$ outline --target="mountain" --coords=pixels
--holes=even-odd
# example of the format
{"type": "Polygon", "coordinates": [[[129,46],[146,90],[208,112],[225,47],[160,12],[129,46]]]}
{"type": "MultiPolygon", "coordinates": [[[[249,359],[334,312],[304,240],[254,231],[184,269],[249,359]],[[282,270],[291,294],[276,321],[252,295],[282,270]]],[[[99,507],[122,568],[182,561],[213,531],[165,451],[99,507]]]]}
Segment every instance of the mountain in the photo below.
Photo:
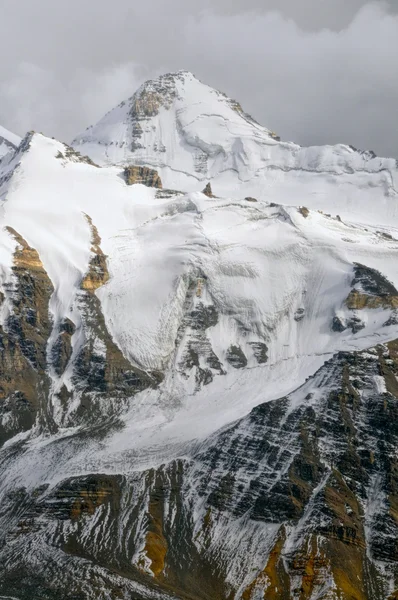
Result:
{"type": "MultiPolygon", "coordinates": [[[[398,378],[398,227],[395,191],[381,181],[393,181],[395,163],[341,147],[313,149],[313,168],[296,172],[297,186],[288,167],[279,171],[278,195],[272,198],[244,196],[233,170],[226,171],[224,184],[230,193],[221,194],[221,170],[197,183],[201,190],[188,190],[190,177],[173,181],[176,163],[156,170],[151,162],[137,160],[144,147],[123,153],[111,136],[134,123],[133,117],[115,118],[131,101],[108,116],[107,146],[88,141],[74,148],[32,132],[0,162],[0,561],[0,597],[81,600],[135,599],[202,600],[391,600],[398,597],[398,378]],[[318,157],[335,161],[340,148],[344,173],[317,171],[318,157]],[[350,219],[332,209],[333,193],[337,207],[347,203],[350,219]],[[300,205],[303,187],[320,192],[300,205]]],[[[196,115],[195,125],[225,110],[225,125],[219,128],[211,118],[203,131],[223,148],[231,141],[228,130],[252,147],[251,162],[265,137],[274,151],[310,154],[310,150],[277,141],[226,98],[183,72],[146,83],[134,97],[144,115],[142,143],[156,160],[149,133],[163,136],[167,118],[176,140],[183,133],[173,119],[196,115]],[[168,88],[170,107],[162,105],[168,88]],[[250,136],[257,127],[259,143],[250,136]],[[236,130],[242,119],[247,129],[236,130]],[[156,100],[146,91],[157,90],[156,100]]],[[[181,170],[187,169],[190,149],[180,144],[181,170]]]]}
{"type": "Polygon", "coordinates": [[[213,192],[218,196],[240,198],[251,196],[260,200],[298,206],[302,205],[356,221],[360,212],[362,222],[389,226],[398,216],[396,197],[398,188],[398,169],[396,160],[379,158],[371,151],[361,152],[347,145],[327,146],[303,148],[291,142],[281,142],[275,133],[260,125],[246,113],[237,102],[202,83],[190,73],[182,71],[174,74],[168,74],[147,82],[130,98],[111,111],[97,124],[76,137],[72,145],[83,154],[88,154],[98,165],[135,164],[156,169],[166,188],[188,191],[201,191],[211,179],[213,192]]]}
{"type": "Polygon", "coordinates": [[[5,156],[8,152],[16,150],[22,139],[0,126],[0,159],[5,156]]]}

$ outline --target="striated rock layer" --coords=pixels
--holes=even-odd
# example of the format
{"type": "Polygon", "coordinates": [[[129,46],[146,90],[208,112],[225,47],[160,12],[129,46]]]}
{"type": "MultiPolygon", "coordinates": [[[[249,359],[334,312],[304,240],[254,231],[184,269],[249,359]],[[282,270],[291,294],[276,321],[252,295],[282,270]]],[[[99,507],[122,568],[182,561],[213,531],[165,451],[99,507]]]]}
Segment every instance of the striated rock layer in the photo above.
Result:
{"type": "MultiPolygon", "coordinates": [[[[244,418],[191,451],[188,456],[127,476],[97,474],[66,479],[51,489],[44,486],[28,491],[20,487],[7,497],[3,506],[4,515],[13,515],[2,527],[4,543],[1,553],[3,565],[1,593],[21,594],[32,588],[48,599],[63,593],[65,598],[106,597],[110,594],[138,598],[301,598],[392,598],[397,578],[398,481],[396,464],[398,387],[395,379],[398,368],[398,341],[358,353],[340,353],[321,368],[303,387],[285,398],[261,405],[244,418]],[[40,549],[40,575],[36,570],[37,559],[25,550],[31,546],[40,549]]],[[[84,432],[68,443],[78,449],[84,442],[84,432]]],[[[52,452],[62,451],[66,442],[58,441],[52,452]]]]}
{"type": "Polygon", "coordinates": [[[160,178],[158,174],[154,169],[150,169],[146,167],[130,166],[125,168],[124,173],[126,180],[128,185],[138,184],[142,184],[151,187],[162,189],[162,183],[160,178]]]}

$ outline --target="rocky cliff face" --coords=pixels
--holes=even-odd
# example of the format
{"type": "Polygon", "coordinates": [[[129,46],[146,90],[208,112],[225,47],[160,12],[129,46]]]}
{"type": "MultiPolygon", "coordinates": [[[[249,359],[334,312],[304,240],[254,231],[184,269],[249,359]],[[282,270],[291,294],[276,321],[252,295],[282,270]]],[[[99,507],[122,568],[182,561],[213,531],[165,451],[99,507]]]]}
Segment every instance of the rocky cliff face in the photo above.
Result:
{"type": "Polygon", "coordinates": [[[15,239],[16,245],[13,257],[12,276],[1,298],[3,311],[7,314],[1,333],[1,411],[2,415],[0,431],[0,438],[3,443],[14,435],[31,428],[36,421],[41,421],[41,425],[52,425],[48,420],[47,400],[49,389],[49,380],[46,370],[46,348],[51,329],[51,320],[48,307],[53,287],[36,250],[30,247],[18,232],[9,226],[8,233],[15,239]]]}
{"type": "MultiPolygon", "coordinates": [[[[124,107],[133,136],[127,153],[164,156],[161,173],[136,161],[101,167],[64,144],[32,133],[0,163],[0,535],[0,596],[19,599],[125,600],[391,600],[398,597],[398,295],[396,198],[393,191],[394,163],[372,156],[354,157],[348,149],[302,150],[279,142],[224,95],[207,88],[203,115],[203,85],[184,72],[146,83],[124,107]],[[232,194],[223,196],[218,185],[221,156],[237,165],[252,137],[278,154],[278,180],[271,203],[260,194],[236,196],[235,176],[222,175],[232,194]],[[170,155],[184,161],[173,142],[189,139],[199,191],[186,193],[170,185],[170,155]],[[333,192],[337,204],[347,202],[342,189],[350,190],[350,209],[356,221],[310,206],[302,192],[311,188],[323,199],[333,192]],[[163,125],[177,110],[182,128],[161,148],[163,125]],[[227,152],[224,126],[216,118],[220,110],[235,143],[227,152]],[[197,124],[189,131],[188,116],[197,124]],[[377,211],[367,200],[377,199],[377,211]]],[[[107,161],[118,142],[109,139],[107,161]]],[[[246,167],[256,157],[247,153],[246,167]]]]}
{"type": "Polygon", "coordinates": [[[326,364],[304,386],[288,397],[258,406],[246,417],[191,451],[189,456],[128,477],[101,474],[66,479],[48,491],[45,485],[29,492],[21,487],[7,497],[3,512],[14,517],[2,526],[3,544],[1,593],[27,594],[30,588],[48,599],[63,593],[65,598],[107,597],[166,598],[276,598],[280,599],[339,598],[378,599],[393,598],[398,575],[397,566],[397,469],[395,451],[397,445],[398,343],[394,342],[359,353],[340,353],[326,364]],[[40,549],[40,571],[36,570],[38,558],[25,550],[33,546],[40,549]]]}

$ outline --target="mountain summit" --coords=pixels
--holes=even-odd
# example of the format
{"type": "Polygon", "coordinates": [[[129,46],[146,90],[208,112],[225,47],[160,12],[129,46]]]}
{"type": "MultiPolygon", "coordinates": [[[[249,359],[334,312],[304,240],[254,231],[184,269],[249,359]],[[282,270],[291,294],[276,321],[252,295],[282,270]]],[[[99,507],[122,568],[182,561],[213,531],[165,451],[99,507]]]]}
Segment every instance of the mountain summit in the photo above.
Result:
{"type": "Polygon", "coordinates": [[[168,186],[181,188],[194,187],[199,182],[213,176],[225,168],[236,168],[235,159],[243,139],[250,142],[252,138],[265,139],[271,144],[275,144],[270,131],[256,123],[250,116],[244,113],[240,105],[223,94],[202,83],[190,72],[180,71],[176,73],[163,75],[142,85],[134,95],[110,112],[94,126],[75,138],[72,145],[82,152],[89,155],[100,164],[125,164],[131,162],[156,168],[168,186]]]}
{"type": "Polygon", "coordinates": [[[356,220],[359,208],[364,222],[389,225],[398,215],[396,198],[398,187],[397,160],[376,157],[373,152],[363,152],[347,145],[325,146],[303,148],[291,142],[281,142],[275,133],[260,125],[241,108],[240,104],[201,82],[189,72],[182,71],[145,82],[132,97],[118,106],[97,123],[75,138],[72,145],[83,154],[87,154],[99,165],[139,165],[157,169],[166,188],[200,192],[209,180],[216,196],[253,197],[264,201],[302,205],[356,220]]]}

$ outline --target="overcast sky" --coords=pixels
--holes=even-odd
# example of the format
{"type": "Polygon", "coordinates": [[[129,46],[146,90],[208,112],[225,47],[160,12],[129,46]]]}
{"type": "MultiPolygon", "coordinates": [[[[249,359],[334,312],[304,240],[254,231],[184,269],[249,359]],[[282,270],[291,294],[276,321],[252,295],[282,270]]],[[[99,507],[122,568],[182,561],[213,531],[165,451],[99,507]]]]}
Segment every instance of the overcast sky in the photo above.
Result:
{"type": "Polygon", "coordinates": [[[63,3],[50,0],[0,0],[0,124],[21,135],[31,129],[68,141],[122,100],[130,96],[143,81],[164,72],[186,69],[191,71],[204,82],[223,91],[240,102],[257,120],[279,133],[282,137],[306,145],[311,144],[345,142],[364,149],[374,149],[379,155],[398,156],[398,1],[336,0],[177,0],[69,0],[63,3]]]}

